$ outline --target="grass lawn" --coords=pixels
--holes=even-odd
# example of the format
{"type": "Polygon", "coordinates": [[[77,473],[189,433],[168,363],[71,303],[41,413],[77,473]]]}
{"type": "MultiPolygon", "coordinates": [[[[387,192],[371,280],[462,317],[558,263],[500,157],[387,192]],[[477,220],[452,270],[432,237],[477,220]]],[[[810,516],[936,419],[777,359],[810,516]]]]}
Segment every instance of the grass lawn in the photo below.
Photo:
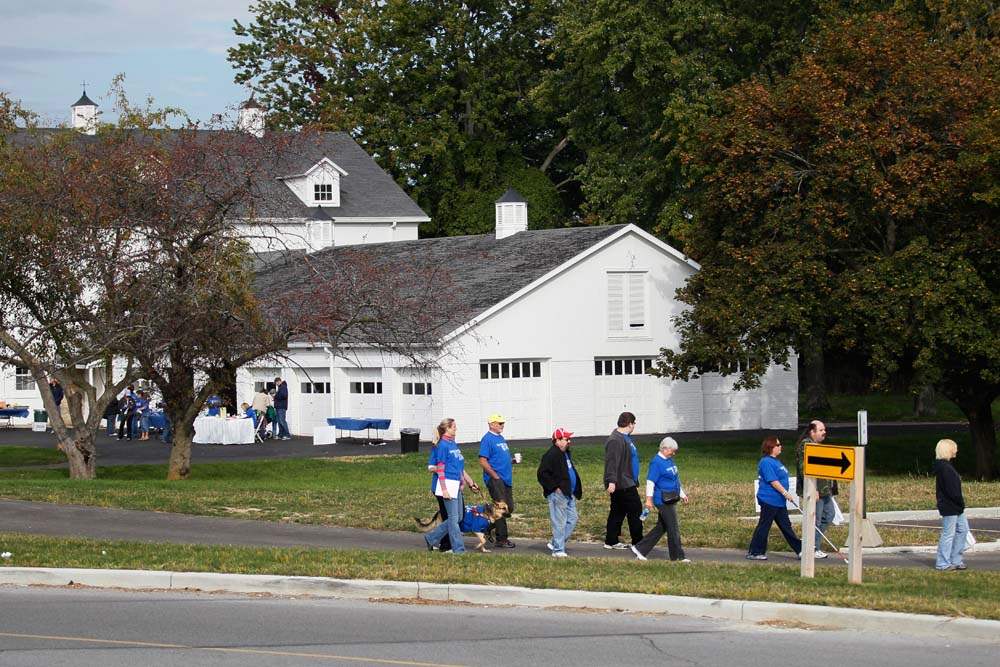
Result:
{"type": "Polygon", "coordinates": [[[66,461],[65,455],[57,449],[43,449],[30,447],[8,446],[0,446],[0,467],[10,467],[53,464],[58,464],[66,461]]]}
{"type": "Polygon", "coordinates": [[[1000,573],[975,571],[935,573],[914,569],[865,568],[863,585],[849,585],[843,568],[818,568],[815,580],[800,579],[797,567],[769,563],[761,566],[702,563],[679,564],[660,561],[641,563],[631,560],[574,558],[557,561],[544,555],[511,555],[501,558],[472,554],[456,557],[420,552],[377,552],[194,546],[50,538],[15,534],[0,534],[0,549],[14,554],[4,565],[18,566],[140,569],[334,577],[344,579],[371,579],[523,586],[527,587],[681,595],[715,598],[785,602],[994,619],[1000,619],[1000,573]],[[491,559],[485,568],[483,558],[491,559]]]}
{"type": "MultiPolygon", "coordinates": [[[[805,411],[805,394],[799,394],[800,413],[799,418],[800,423],[804,423],[813,418],[819,418],[829,422],[855,422],[857,418],[857,410],[868,410],[870,422],[916,421],[940,422],[953,421],[967,421],[965,417],[954,403],[940,396],[936,402],[937,414],[933,416],[917,417],[913,415],[913,398],[907,394],[879,394],[858,395],[844,394],[828,394],[831,409],[819,415],[810,414],[805,411]]],[[[1000,400],[993,402],[993,414],[995,422],[1000,423],[1000,400]]]]}
{"type": "MultiPolygon", "coordinates": [[[[429,516],[437,508],[429,492],[430,478],[425,469],[426,453],[371,457],[195,464],[192,479],[184,482],[165,482],[166,466],[101,467],[98,480],[86,482],[68,481],[66,470],[36,469],[0,472],[0,497],[39,501],[390,530],[415,530],[413,516],[429,516]]],[[[733,438],[687,445],[681,435],[677,463],[691,503],[680,508],[680,518],[685,545],[745,549],[754,525],[739,518],[753,515],[752,485],[759,456],[758,443],[733,438]]],[[[928,476],[937,435],[882,439],[869,445],[868,511],[934,508],[934,479],[928,476]]],[[[608,502],[602,486],[603,446],[574,446],[574,458],[585,485],[575,540],[602,541],[608,502]]],[[[547,507],[534,475],[543,449],[524,449],[524,463],[515,467],[516,514],[510,521],[512,536],[546,537],[550,534],[547,507]]],[[[1000,483],[964,482],[963,490],[969,507],[1000,506],[1000,483]]],[[[934,544],[938,535],[935,530],[907,529],[882,532],[888,544],[934,544]]],[[[959,469],[972,463],[967,440],[959,436],[959,469]]],[[[657,444],[640,440],[643,474],[657,444]]],[[[831,529],[831,539],[846,542],[846,527],[831,529]]],[[[476,449],[465,449],[467,465],[474,466],[476,449]]],[[[794,471],[793,450],[786,453],[785,464],[794,471]]],[[[779,537],[770,542],[773,549],[787,548],[779,537]]],[[[847,510],[846,486],[839,502],[847,510]]]]}

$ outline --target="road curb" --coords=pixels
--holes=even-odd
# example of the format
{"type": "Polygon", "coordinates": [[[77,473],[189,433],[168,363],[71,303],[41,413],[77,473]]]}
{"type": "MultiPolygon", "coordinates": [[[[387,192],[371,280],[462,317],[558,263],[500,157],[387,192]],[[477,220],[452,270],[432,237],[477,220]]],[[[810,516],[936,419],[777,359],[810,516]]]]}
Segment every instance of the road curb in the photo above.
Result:
{"type": "Polygon", "coordinates": [[[633,593],[602,592],[498,586],[369,580],[346,580],[333,578],[134,570],[107,570],[68,568],[34,568],[4,567],[0,570],[0,584],[60,586],[76,584],[100,588],[190,590],[363,599],[419,599],[489,605],[552,607],[673,614],[743,622],[785,621],[831,628],[911,634],[956,639],[1000,642],[1000,621],[783,603],[762,602],[633,593]]]}

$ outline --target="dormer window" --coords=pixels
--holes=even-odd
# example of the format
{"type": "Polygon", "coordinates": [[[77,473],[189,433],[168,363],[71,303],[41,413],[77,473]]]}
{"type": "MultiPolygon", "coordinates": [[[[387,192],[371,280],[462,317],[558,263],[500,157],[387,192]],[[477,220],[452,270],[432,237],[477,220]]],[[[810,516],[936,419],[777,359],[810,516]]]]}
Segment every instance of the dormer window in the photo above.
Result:
{"type": "Polygon", "coordinates": [[[341,179],[348,175],[346,171],[328,158],[324,157],[304,173],[278,177],[282,181],[292,190],[305,205],[311,207],[336,208],[341,205],[341,179]]]}
{"type": "Polygon", "coordinates": [[[316,183],[313,188],[314,190],[314,201],[319,202],[333,202],[333,183],[316,183]]]}

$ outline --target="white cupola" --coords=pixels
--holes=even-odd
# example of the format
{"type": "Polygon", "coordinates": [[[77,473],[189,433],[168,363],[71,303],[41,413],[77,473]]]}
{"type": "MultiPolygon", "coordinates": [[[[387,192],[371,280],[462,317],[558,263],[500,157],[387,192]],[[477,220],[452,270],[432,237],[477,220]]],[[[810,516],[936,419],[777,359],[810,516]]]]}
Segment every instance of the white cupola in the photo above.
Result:
{"type": "Polygon", "coordinates": [[[71,106],[71,124],[72,128],[89,135],[96,134],[97,125],[98,105],[89,99],[84,88],[83,93],[79,100],[71,106]]]}
{"type": "Polygon", "coordinates": [[[240,105],[239,113],[237,123],[238,130],[252,134],[257,137],[263,137],[265,129],[265,109],[257,103],[251,94],[251,98],[240,105]]]}
{"type": "Polygon", "coordinates": [[[496,229],[496,239],[502,239],[528,229],[527,203],[521,194],[510,187],[495,203],[496,229]]]}

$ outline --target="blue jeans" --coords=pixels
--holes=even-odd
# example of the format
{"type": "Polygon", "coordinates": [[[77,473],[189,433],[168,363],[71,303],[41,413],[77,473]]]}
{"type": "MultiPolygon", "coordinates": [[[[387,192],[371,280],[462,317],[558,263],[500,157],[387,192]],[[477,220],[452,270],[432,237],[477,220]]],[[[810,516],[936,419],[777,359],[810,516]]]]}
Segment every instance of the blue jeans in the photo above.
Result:
{"type": "Polygon", "coordinates": [[[557,489],[551,493],[547,498],[552,529],[552,551],[556,553],[565,551],[565,545],[577,522],[578,516],[576,505],[576,499],[572,496],[567,496],[557,489]]]}
{"type": "Polygon", "coordinates": [[[815,538],[815,548],[819,550],[823,549],[823,544],[829,545],[822,537],[827,534],[827,529],[832,523],[835,516],[834,498],[831,494],[830,496],[821,497],[817,500],[816,509],[816,524],[817,528],[815,538]]]}
{"type": "Polygon", "coordinates": [[[945,569],[963,564],[962,554],[966,549],[966,538],[969,528],[966,516],[962,513],[954,516],[942,516],[942,526],[937,553],[936,564],[936,569],[945,569]]]}
{"type": "Polygon", "coordinates": [[[116,422],[116,416],[106,417],[107,431],[107,435],[113,438],[116,434],[117,425],[116,422]]]}
{"type": "Polygon", "coordinates": [[[758,524],[753,534],[748,553],[752,555],[765,555],[767,550],[768,536],[772,522],[777,524],[779,529],[792,549],[798,555],[801,551],[801,542],[792,529],[786,506],[779,507],[766,504],[758,499],[761,510],[758,524]]]}
{"type": "Polygon", "coordinates": [[[459,523],[464,514],[464,502],[461,492],[456,497],[448,499],[442,498],[447,510],[448,519],[426,534],[425,539],[430,546],[438,545],[444,536],[448,535],[453,553],[463,553],[465,549],[459,523]]]}
{"type": "Polygon", "coordinates": [[[143,434],[148,434],[150,426],[149,423],[149,417],[147,413],[142,413],[140,420],[140,432],[143,434]]]}
{"type": "Polygon", "coordinates": [[[287,409],[275,409],[276,415],[274,434],[274,437],[290,437],[289,429],[286,420],[287,409]]]}
{"type": "Polygon", "coordinates": [[[165,413],[164,418],[164,427],[160,438],[163,443],[171,444],[172,438],[172,426],[169,418],[165,413]]]}

